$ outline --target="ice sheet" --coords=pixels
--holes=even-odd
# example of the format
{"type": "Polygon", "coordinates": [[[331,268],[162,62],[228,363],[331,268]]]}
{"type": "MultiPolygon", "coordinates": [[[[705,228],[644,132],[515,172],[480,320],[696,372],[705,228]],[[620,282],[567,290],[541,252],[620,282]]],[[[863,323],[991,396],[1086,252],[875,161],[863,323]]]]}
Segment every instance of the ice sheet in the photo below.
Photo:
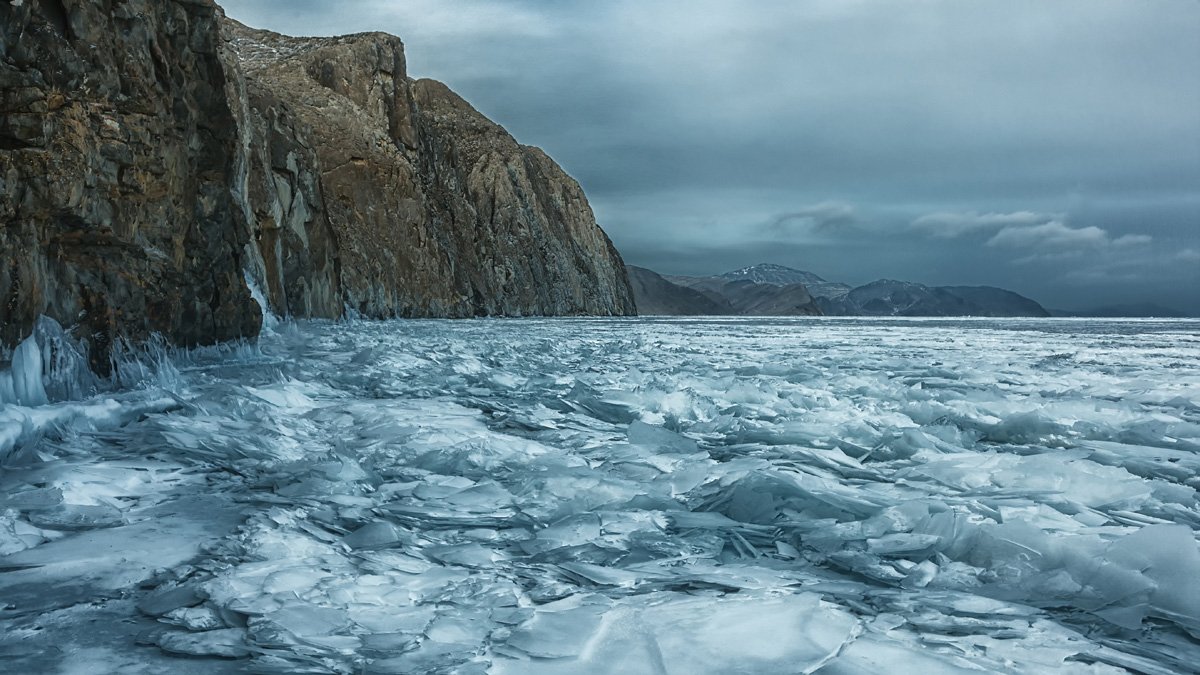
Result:
{"type": "Polygon", "coordinates": [[[66,338],[48,326],[14,362],[0,410],[0,627],[0,655],[49,670],[78,666],[83,650],[112,665],[115,653],[236,666],[253,672],[546,673],[1188,672],[1200,658],[1200,509],[1200,323],[1190,321],[745,319],[665,320],[520,320],[277,323],[258,343],[184,352],[153,347],[120,357],[112,380],[86,379],[66,338]],[[138,636],[114,631],[108,653],[87,627],[96,612],[126,613],[138,636]],[[34,653],[22,642],[48,633],[68,649],[34,653]],[[46,400],[30,398],[37,367],[46,400]]]}

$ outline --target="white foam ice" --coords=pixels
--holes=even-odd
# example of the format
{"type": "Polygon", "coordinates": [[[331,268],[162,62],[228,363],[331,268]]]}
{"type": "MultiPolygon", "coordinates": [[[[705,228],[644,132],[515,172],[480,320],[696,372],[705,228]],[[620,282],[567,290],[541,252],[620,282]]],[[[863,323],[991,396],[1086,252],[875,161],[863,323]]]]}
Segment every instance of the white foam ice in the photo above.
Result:
{"type": "Polygon", "coordinates": [[[0,482],[0,652],[17,667],[44,671],[123,644],[149,662],[270,672],[860,673],[865,672],[1186,672],[1200,659],[1200,508],[1200,323],[1190,321],[746,319],[282,322],[256,346],[145,354],[118,363],[123,380],[36,406],[10,397],[0,411],[0,447],[10,450],[0,482]],[[88,630],[98,616],[122,618],[104,635],[88,630]]]}
{"type": "Polygon", "coordinates": [[[20,342],[13,352],[9,370],[0,371],[0,404],[29,405],[44,405],[48,400],[42,378],[42,357],[40,349],[33,335],[20,342]]]}
{"type": "Polygon", "coordinates": [[[261,315],[262,329],[263,333],[270,333],[278,324],[278,319],[273,312],[262,288],[250,270],[246,269],[243,274],[245,282],[252,298],[259,307],[261,315]]]}

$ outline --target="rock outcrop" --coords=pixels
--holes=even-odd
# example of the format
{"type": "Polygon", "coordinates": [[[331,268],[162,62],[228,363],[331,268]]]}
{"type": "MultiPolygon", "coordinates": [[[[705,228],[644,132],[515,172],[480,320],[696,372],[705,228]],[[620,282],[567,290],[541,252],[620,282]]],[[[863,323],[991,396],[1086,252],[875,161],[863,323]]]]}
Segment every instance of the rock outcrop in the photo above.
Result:
{"type": "Polygon", "coordinates": [[[117,338],[140,340],[157,331],[177,344],[195,344],[257,334],[262,316],[250,287],[258,285],[273,312],[300,317],[338,317],[348,308],[370,317],[423,316],[629,314],[636,310],[621,259],[595,221],[580,186],[539,149],[523,146],[439,82],[408,79],[401,40],[377,33],[331,38],[290,38],[233,23],[209,0],[28,0],[0,4],[0,343],[11,344],[28,333],[41,313],[76,328],[100,360],[117,338]]]}
{"type": "Polygon", "coordinates": [[[573,315],[633,313],[632,297],[620,257],[597,225],[581,188],[541,150],[520,144],[441,83],[407,78],[403,45],[398,38],[378,32],[332,38],[292,38],[226,21],[223,30],[241,65],[251,129],[249,144],[265,139],[249,169],[249,215],[263,251],[262,273],[272,306],[284,313],[329,315],[341,309],[326,302],[331,296],[367,316],[573,315]],[[324,245],[331,232],[335,246],[324,245]]]}

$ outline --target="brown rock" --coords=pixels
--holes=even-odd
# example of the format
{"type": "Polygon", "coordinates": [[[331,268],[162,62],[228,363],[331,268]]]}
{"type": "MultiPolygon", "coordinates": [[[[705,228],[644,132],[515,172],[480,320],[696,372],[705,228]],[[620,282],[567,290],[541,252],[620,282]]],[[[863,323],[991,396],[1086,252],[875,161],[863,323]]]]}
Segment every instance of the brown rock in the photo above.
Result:
{"type": "Polygon", "coordinates": [[[408,80],[401,40],[377,33],[318,39],[294,38],[241,27],[205,0],[29,0],[19,5],[0,1],[0,343],[11,344],[28,334],[39,313],[55,318],[92,344],[93,362],[102,366],[109,347],[119,336],[139,341],[158,331],[175,344],[198,344],[257,334],[262,319],[245,279],[257,280],[276,313],[337,318],[348,307],[371,317],[418,316],[632,314],[635,308],[622,261],[594,220],[581,188],[542,152],[520,144],[439,82],[408,80]]]}
{"type": "MultiPolygon", "coordinates": [[[[271,155],[293,157],[295,174],[318,187],[302,212],[335,240],[336,262],[321,269],[339,271],[320,287],[340,288],[342,301],[355,310],[372,317],[413,316],[629,314],[635,310],[621,259],[596,223],[580,187],[540,150],[522,145],[438,81],[407,79],[402,41],[387,34],[371,33],[332,38],[292,38],[226,21],[226,36],[242,62],[251,117],[276,120],[271,126],[287,138],[271,137],[271,155]]],[[[251,193],[249,200],[264,232],[278,221],[279,203],[295,196],[294,186],[272,196],[269,190],[251,193]]],[[[278,289],[295,288],[296,277],[273,272],[269,247],[264,253],[266,283],[274,306],[301,315],[293,306],[301,291],[281,299],[278,289]]],[[[284,267],[292,256],[315,257],[293,246],[281,252],[284,267]]],[[[290,228],[298,234],[304,229],[297,220],[290,228]]]]}
{"type": "Polygon", "coordinates": [[[108,347],[118,335],[139,340],[156,331],[183,345],[257,334],[261,317],[243,281],[243,253],[250,232],[230,193],[236,154],[235,118],[223,88],[227,64],[219,55],[218,11],[212,4],[129,0],[30,0],[19,6],[0,2],[0,341],[10,344],[27,334],[39,314],[47,314],[67,325],[78,324],[77,333],[91,344],[95,365],[103,366],[108,347]]]}

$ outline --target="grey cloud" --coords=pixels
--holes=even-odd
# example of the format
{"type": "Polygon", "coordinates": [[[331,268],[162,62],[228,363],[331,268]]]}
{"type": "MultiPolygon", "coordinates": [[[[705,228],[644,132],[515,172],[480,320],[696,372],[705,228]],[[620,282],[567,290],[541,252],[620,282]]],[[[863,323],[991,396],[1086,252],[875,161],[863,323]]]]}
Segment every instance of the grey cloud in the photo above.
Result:
{"type": "Polygon", "coordinates": [[[778,215],[768,224],[767,229],[772,232],[789,233],[797,230],[819,232],[837,231],[858,222],[856,210],[852,205],[842,202],[826,201],[778,215]]]}
{"type": "Polygon", "coordinates": [[[913,228],[927,232],[933,236],[944,238],[954,238],[969,233],[999,228],[1007,226],[1028,226],[1062,219],[1064,214],[1048,214],[1029,211],[1021,211],[1009,213],[981,213],[973,212],[941,212],[923,215],[912,222],[913,228]]]}
{"type": "Polygon", "coordinates": [[[1188,263],[1195,263],[1200,264],[1200,250],[1189,248],[1178,251],[1174,256],[1177,261],[1188,263]]]}
{"type": "Polygon", "coordinates": [[[1153,237],[1149,235],[1135,234],[1129,234],[1117,237],[1111,241],[1112,245],[1118,247],[1128,247],[1139,246],[1151,243],[1153,241],[1153,237]]]}
{"type": "Polygon", "coordinates": [[[1074,228],[1059,220],[1052,220],[1038,225],[1006,226],[988,240],[987,245],[1012,248],[1072,249],[1084,248],[1127,247],[1144,245],[1152,242],[1153,238],[1148,235],[1124,235],[1113,239],[1105,229],[1094,226],[1074,228]]]}
{"type": "Polygon", "coordinates": [[[1039,225],[1017,226],[1007,226],[988,240],[988,245],[1015,248],[1041,247],[1052,248],[1097,247],[1108,245],[1110,240],[1107,232],[1099,227],[1092,226],[1073,228],[1060,221],[1054,220],[1039,225]]]}

